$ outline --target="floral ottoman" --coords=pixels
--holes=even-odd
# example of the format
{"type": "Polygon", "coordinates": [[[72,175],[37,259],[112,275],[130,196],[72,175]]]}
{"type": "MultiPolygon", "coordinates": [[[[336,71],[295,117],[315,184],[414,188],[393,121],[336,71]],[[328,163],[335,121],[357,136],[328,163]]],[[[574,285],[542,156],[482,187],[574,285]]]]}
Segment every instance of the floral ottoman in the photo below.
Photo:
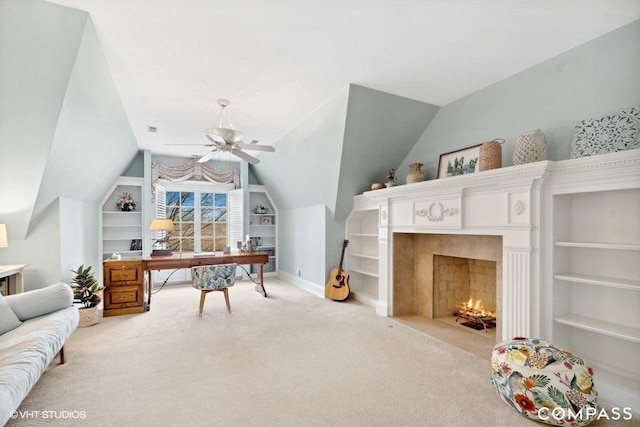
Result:
{"type": "Polygon", "coordinates": [[[593,372],[581,358],[541,340],[516,337],[495,345],[491,356],[492,374],[491,381],[502,400],[525,417],[548,424],[562,426],[584,426],[594,420],[598,412],[596,392],[592,377],[593,372]]]}

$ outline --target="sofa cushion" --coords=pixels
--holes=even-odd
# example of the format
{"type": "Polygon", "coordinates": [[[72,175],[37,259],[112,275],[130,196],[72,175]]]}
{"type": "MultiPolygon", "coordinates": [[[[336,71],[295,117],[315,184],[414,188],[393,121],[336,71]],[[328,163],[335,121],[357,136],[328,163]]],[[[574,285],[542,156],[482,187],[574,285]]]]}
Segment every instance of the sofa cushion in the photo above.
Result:
{"type": "Polygon", "coordinates": [[[1,335],[19,326],[22,322],[18,318],[11,308],[7,303],[2,295],[0,293],[0,335],[1,335]]]}
{"type": "Polygon", "coordinates": [[[49,364],[60,350],[67,339],[78,325],[78,310],[75,306],[74,306],[23,322],[21,326],[0,336],[0,425],[3,425],[9,419],[12,412],[17,409],[49,364]]]}
{"type": "Polygon", "coordinates": [[[23,321],[43,315],[72,306],[73,302],[73,290],[68,284],[60,282],[46,287],[18,294],[10,295],[6,297],[6,301],[18,318],[23,321]]]}

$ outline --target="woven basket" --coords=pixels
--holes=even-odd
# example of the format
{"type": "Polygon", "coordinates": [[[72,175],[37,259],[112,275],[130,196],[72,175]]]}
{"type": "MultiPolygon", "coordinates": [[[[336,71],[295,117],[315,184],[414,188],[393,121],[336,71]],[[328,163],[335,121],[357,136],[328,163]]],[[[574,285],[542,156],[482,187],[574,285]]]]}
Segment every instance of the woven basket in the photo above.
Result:
{"type": "Polygon", "coordinates": [[[79,327],[85,327],[92,326],[98,323],[99,319],[98,307],[96,305],[95,307],[85,308],[78,308],[79,314],[79,327]]]}
{"type": "Polygon", "coordinates": [[[535,162],[547,159],[545,134],[539,129],[523,132],[518,138],[513,156],[513,164],[517,165],[535,162]]]}

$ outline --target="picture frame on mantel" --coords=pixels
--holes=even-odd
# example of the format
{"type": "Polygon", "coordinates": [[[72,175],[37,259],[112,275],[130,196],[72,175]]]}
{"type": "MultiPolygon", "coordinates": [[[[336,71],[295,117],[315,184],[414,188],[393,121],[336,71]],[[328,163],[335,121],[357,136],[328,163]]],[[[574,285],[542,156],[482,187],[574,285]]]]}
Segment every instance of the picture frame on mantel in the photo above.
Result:
{"type": "Polygon", "coordinates": [[[445,153],[440,155],[437,178],[439,179],[454,176],[470,174],[479,172],[479,166],[480,148],[482,144],[478,144],[466,148],[445,153]]]}

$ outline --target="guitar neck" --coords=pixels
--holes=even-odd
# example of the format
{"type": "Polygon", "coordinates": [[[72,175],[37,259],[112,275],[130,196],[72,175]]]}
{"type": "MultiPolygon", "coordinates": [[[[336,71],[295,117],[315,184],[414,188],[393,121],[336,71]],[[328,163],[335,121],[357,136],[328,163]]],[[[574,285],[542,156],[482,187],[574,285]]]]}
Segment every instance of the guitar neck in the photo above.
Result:
{"type": "Polygon", "coordinates": [[[338,274],[341,275],[342,273],[342,269],[344,258],[345,251],[347,246],[348,242],[349,241],[345,240],[343,246],[340,260],[338,270],[338,274]]]}

